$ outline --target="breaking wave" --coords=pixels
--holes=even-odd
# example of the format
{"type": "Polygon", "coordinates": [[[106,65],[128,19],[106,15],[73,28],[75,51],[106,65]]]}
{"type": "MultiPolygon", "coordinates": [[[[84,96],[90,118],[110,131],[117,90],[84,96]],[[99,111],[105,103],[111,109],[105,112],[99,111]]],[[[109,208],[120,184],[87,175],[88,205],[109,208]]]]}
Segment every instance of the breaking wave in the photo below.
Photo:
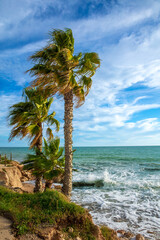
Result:
{"type": "Polygon", "coordinates": [[[81,176],[81,174],[77,176],[75,176],[73,183],[73,187],[102,187],[108,184],[116,184],[116,182],[112,180],[111,179],[109,174],[107,170],[105,170],[103,174],[99,174],[102,176],[98,176],[95,172],[95,174],[91,173],[93,174],[82,174],[81,176]]]}

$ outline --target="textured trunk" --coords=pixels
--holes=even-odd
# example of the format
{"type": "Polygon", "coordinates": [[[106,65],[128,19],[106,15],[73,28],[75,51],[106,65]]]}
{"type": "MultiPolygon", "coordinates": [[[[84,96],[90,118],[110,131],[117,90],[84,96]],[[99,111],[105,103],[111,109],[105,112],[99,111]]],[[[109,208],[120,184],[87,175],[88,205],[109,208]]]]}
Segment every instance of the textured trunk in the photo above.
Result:
{"type": "MultiPolygon", "coordinates": [[[[37,178],[36,176],[35,185],[34,192],[43,192],[43,189],[42,176],[38,176],[37,178]]],[[[36,146],[41,153],[42,151],[42,124],[40,124],[41,133],[36,145],[36,146]]],[[[38,151],[37,154],[39,154],[38,151]]]]}
{"type": "Polygon", "coordinates": [[[45,187],[45,191],[47,188],[51,189],[53,182],[53,180],[46,180],[45,187]]]}
{"type": "Polygon", "coordinates": [[[41,177],[36,177],[35,184],[34,192],[42,192],[43,190],[42,177],[40,176],[41,177]]]}
{"type": "Polygon", "coordinates": [[[71,89],[71,91],[67,93],[64,95],[65,107],[64,126],[65,147],[65,169],[63,185],[63,192],[70,200],[72,188],[72,154],[73,156],[72,147],[72,133],[73,127],[72,129],[73,111],[73,92],[71,89]]]}
{"type": "Polygon", "coordinates": [[[41,123],[37,126],[39,126],[41,130],[40,129],[41,133],[39,138],[38,138],[36,146],[41,153],[42,151],[42,124],[41,123]]]}

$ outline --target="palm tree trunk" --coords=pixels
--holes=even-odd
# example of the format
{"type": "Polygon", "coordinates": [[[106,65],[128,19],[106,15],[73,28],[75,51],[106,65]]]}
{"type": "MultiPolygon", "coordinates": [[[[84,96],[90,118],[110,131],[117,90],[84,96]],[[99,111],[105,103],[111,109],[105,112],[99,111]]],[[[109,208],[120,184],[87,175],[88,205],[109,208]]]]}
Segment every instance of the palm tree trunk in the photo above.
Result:
{"type": "Polygon", "coordinates": [[[48,189],[46,188],[51,189],[53,182],[53,180],[46,180],[45,186],[45,190],[46,190],[48,189]]]}
{"type": "Polygon", "coordinates": [[[43,190],[42,178],[43,177],[40,176],[36,177],[35,183],[34,192],[42,192],[43,190]]]}
{"type": "MultiPolygon", "coordinates": [[[[35,185],[34,192],[43,192],[43,189],[42,176],[37,176],[35,181],[35,185]]],[[[39,151],[42,152],[42,125],[40,122],[40,125],[41,133],[36,145],[39,151]]],[[[37,154],[39,154],[38,151],[37,154]]]]}
{"type": "Polygon", "coordinates": [[[72,188],[72,157],[73,153],[72,148],[72,135],[73,127],[72,129],[73,111],[73,92],[71,89],[71,91],[67,93],[64,95],[65,107],[64,126],[65,147],[65,169],[63,185],[63,192],[70,200],[72,188]]]}
{"type": "Polygon", "coordinates": [[[39,151],[42,152],[42,123],[39,123],[38,125],[40,128],[40,135],[37,141],[37,144],[36,145],[39,151]]]}

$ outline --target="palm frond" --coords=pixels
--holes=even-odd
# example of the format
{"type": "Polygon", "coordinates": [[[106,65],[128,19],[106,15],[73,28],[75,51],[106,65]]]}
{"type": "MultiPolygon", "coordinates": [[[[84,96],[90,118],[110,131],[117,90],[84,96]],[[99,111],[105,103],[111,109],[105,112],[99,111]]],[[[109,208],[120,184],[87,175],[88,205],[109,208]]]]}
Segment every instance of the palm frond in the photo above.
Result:
{"type": "MultiPolygon", "coordinates": [[[[30,148],[32,148],[36,145],[39,140],[40,137],[42,137],[42,123],[46,121],[48,125],[48,127],[52,125],[53,123],[56,127],[57,132],[59,129],[59,123],[54,117],[55,115],[55,111],[51,114],[49,114],[49,110],[53,101],[53,98],[48,98],[48,94],[51,94],[46,91],[46,89],[42,89],[39,87],[35,88],[28,88],[24,89],[23,95],[24,99],[24,102],[20,102],[11,106],[10,111],[8,117],[9,125],[13,127],[11,131],[11,133],[9,137],[9,141],[10,141],[15,137],[19,137],[21,138],[28,137],[30,142],[30,148]]],[[[51,132],[50,135],[51,137],[51,132]]]]}
{"type": "Polygon", "coordinates": [[[53,136],[52,129],[48,127],[46,131],[46,134],[49,140],[53,139],[53,136]]]}
{"type": "Polygon", "coordinates": [[[38,148],[35,147],[34,150],[35,150],[35,154],[28,154],[26,158],[22,163],[23,165],[24,163],[24,169],[29,170],[31,170],[33,175],[38,176],[42,176],[47,180],[52,180],[53,178],[54,177],[64,173],[64,169],[65,159],[63,155],[63,148],[61,148],[59,147],[60,143],[60,139],[58,138],[54,138],[51,140],[47,142],[45,138],[44,139],[44,145],[43,152],[40,152],[38,148]]]}
{"type": "Polygon", "coordinates": [[[85,96],[87,96],[89,92],[89,90],[90,90],[92,85],[92,81],[91,77],[86,77],[85,75],[81,77],[79,81],[79,84],[82,86],[85,93],[85,96]]]}
{"type": "Polygon", "coordinates": [[[55,112],[52,113],[46,117],[46,120],[47,124],[51,126],[54,125],[57,132],[59,131],[60,125],[59,121],[54,118],[55,114],[55,112]]]}

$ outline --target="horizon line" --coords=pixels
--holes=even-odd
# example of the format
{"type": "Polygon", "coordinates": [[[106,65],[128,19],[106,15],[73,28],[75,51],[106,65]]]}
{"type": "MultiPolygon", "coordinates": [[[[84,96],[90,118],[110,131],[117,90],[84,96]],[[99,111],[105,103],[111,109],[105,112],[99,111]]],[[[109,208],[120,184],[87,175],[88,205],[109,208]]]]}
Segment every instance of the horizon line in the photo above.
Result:
{"type": "MultiPolygon", "coordinates": [[[[85,148],[90,147],[160,147],[160,145],[108,145],[106,146],[73,146],[73,148],[78,147],[87,147],[85,148]]],[[[29,148],[29,146],[0,146],[0,148],[29,148]]],[[[65,146],[61,146],[59,147],[63,147],[65,146]]]]}

